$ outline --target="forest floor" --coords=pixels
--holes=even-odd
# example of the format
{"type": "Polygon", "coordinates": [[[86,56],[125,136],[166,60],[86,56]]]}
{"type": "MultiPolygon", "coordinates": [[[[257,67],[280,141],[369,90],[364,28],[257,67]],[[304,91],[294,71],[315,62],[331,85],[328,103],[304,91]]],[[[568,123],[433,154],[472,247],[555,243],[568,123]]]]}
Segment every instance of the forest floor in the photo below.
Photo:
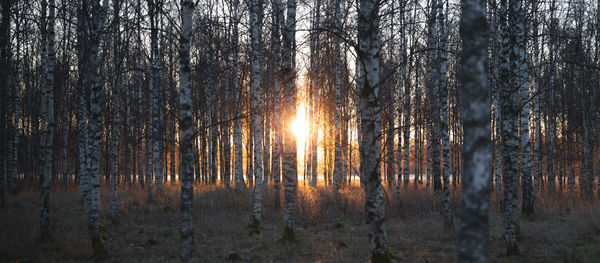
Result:
{"type": "MultiPolygon", "coordinates": [[[[272,184],[265,186],[262,232],[258,235],[249,236],[247,227],[250,222],[252,192],[247,190],[240,192],[221,186],[195,186],[194,211],[195,254],[200,262],[368,262],[368,239],[364,210],[364,191],[357,186],[347,187],[342,191],[341,200],[337,201],[330,188],[320,187],[316,189],[300,186],[297,201],[297,242],[285,243],[278,241],[282,231],[282,211],[274,208],[272,184]]],[[[489,262],[600,262],[600,209],[598,201],[577,201],[573,203],[555,193],[552,197],[540,196],[536,201],[536,213],[532,218],[521,218],[522,237],[519,242],[522,254],[518,256],[505,256],[501,215],[493,196],[490,216],[489,262]]],[[[91,248],[78,188],[72,184],[66,192],[55,185],[51,197],[51,227],[54,240],[45,244],[38,241],[40,204],[38,192],[25,189],[15,197],[7,196],[7,206],[0,209],[0,262],[85,262],[91,259],[91,248]]],[[[110,194],[107,187],[102,186],[100,223],[108,254],[106,262],[179,262],[179,185],[164,185],[164,194],[153,202],[147,202],[147,192],[142,188],[122,189],[119,193],[119,208],[118,223],[110,220],[110,194]]],[[[442,200],[441,195],[412,190],[403,191],[401,203],[395,200],[395,191],[386,188],[386,213],[387,241],[398,262],[456,262],[457,230],[445,229],[441,218],[442,200]]],[[[454,221],[458,223],[458,198],[453,195],[454,221]]]]}

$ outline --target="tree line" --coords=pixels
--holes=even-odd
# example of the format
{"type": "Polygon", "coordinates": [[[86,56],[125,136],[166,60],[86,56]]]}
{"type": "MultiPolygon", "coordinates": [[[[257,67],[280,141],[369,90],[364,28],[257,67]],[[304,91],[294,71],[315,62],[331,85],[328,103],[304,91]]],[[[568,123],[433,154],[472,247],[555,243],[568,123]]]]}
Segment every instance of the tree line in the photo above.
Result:
{"type": "Polygon", "coordinates": [[[600,97],[600,1],[512,0],[465,1],[313,0],[299,3],[295,1],[231,0],[176,1],[166,0],[22,0],[2,0],[0,26],[2,100],[0,158],[0,202],[5,203],[5,192],[15,195],[21,182],[42,185],[41,236],[50,236],[49,207],[52,181],[65,187],[71,182],[79,183],[95,254],[104,254],[98,225],[100,179],[111,187],[111,216],[117,217],[118,187],[143,187],[150,201],[163,192],[163,184],[181,181],[182,260],[192,260],[192,189],[207,184],[224,184],[238,191],[253,187],[253,205],[250,232],[260,232],[263,187],[274,187],[277,208],[283,204],[284,237],[294,240],[295,197],[299,182],[314,187],[321,183],[337,192],[357,180],[365,191],[372,261],[390,260],[384,225],[383,186],[395,191],[398,200],[409,186],[441,195],[445,226],[455,225],[450,192],[462,193],[461,240],[460,260],[477,261],[485,257],[485,237],[490,193],[501,207],[508,254],[518,253],[519,217],[534,214],[535,200],[540,194],[559,195],[569,199],[592,198],[600,185],[597,175],[600,160],[599,137],[600,97]],[[305,110],[307,139],[299,152],[292,124],[299,110],[305,110]]]}

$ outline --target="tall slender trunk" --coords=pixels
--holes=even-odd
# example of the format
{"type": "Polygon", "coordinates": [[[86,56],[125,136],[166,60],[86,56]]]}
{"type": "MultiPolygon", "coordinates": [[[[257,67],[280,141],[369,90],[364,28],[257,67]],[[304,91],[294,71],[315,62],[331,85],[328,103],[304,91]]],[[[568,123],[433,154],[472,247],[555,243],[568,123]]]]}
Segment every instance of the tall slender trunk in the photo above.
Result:
{"type": "Polygon", "coordinates": [[[250,15],[251,47],[251,90],[250,94],[251,98],[251,124],[254,131],[253,135],[254,143],[254,160],[255,184],[253,198],[253,222],[260,222],[262,219],[262,214],[263,158],[263,114],[264,110],[262,106],[263,104],[261,100],[262,95],[261,82],[262,82],[260,49],[262,45],[262,36],[263,0],[251,0],[250,15]]]}
{"type": "Polygon", "coordinates": [[[375,0],[360,0],[358,10],[358,35],[359,47],[357,51],[360,62],[364,66],[365,80],[359,91],[360,100],[361,128],[362,141],[360,170],[366,178],[366,199],[365,208],[367,216],[370,250],[371,262],[391,262],[391,256],[387,247],[386,236],[383,194],[381,183],[381,169],[380,165],[381,147],[381,121],[379,99],[379,91],[380,87],[378,50],[379,42],[379,3],[375,0]]]}
{"type": "Polygon", "coordinates": [[[500,97],[502,121],[503,169],[504,196],[503,211],[504,237],[507,248],[507,254],[511,255],[519,253],[516,237],[516,223],[514,220],[514,214],[519,212],[513,208],[514,199],[516,199],[519,192],[515,193],[515,178],[518,177],[518,136],[517,125],[518,107],[520,103],[518,93],[513,92],[510,80],[512,76],[510,67],[511,49],[513,48],[514,42],[511,36],[510,28],[513,24],[514,15],[511,10],[515,0],[508,0],[510,3],[507,8],[507,0],[501,0],[501,16],[500,23],[502,38],[502,49],[500,69],[501,88],[500,97]],[[509,11],[508,20],[506,18],[509,11]]]}
{"type": "MultiPolygon", "coordinates": [[[[12,113],[11,103],[7,103],[3,98],[7,98],[11,95],[10,89],[11,67],[11,42],[10,38],[11,26],[10,20],[11,16],[12,1],[5,0],[1,2],[0,11],[1,18],[0,23],[0,81],[2,85],[0,88],[0,95],[3,99],[0,112],[0,152],[3,154],[0,154],[0,207],[5,205],[5,178],[8,174],[8,187],[10,193],[12,186],[12,171],[6,171],[15,167],[15,163],[14,155],[4,154],[7,153],[14,153],[17,148],[17,144],[13,142],[13,138],[9,138],[10,132],[14,132],[18,134],[16,128],[18,126],[12,124],[10,111],[12,113]]],[[[15,89],[13,93],[15,105],[15,113],[18,113],[18,96],[15,89]]],[[[18,84],[18,78],[15,82],[15,88],[18,84]]],[[[17,75],[18,73],[18,60],[17,62],[17,75]]],[[[45,18],[42,17],[42,23],[45,18]]]]}
{"type": "Polygon", "coordinates": [[[428,147],[431,143],[431,170],[433,182],[433,187],[434,191],[438,191],[442,189],[442,182],[440,172],[440,124],[440,115],[439,78],[439,73],[438,66],[439,60],[436,56],[435,48],[436,44],[436,0],[431,0],[430,4],[430,8],[428,21],[427,44],[430,49],[428,53],[428,62],[429,72],[427,81],[429,94],[428,92],[427,97],[430,108],[431,140],[428,140],[428,147]]]}
{"type": "MultiPolygon", "coordinates": [[[[526,50],[525,23],[524,18],[525,14],[522,1],[516,1],[512,7],[512,11],[515,17],[514,26],[511,27],[514,32],[514,37],[515,45],[512,49],[512,67],[516,74],[512,77],[513,82],[512,87],[519,87],[520,93],[520,103],[521,107],[520,114],[520,137],[522,166],[520,170],[521,174],[523,194],[522,203],[522,208],[523,214],[533,214],[533,190],[531,174],[531,147],[529,135],[529,129],[530,109],[529,102],[531,99],[529,95],[528,70],[528,64],[526,50]]],[[[518,194],[518,183],[516,186],[518,194]]]]}
{"type": "MultiPolygon", "coordinates": [[[[546,112],[547,123],[546,124],[545,139],[547,159],[546,168],[549,183],[548,185],[550,194],[555,192],[555,180],[554,157],[554,144],[555,126],[554,105],[555,107],[554,96],[556,83],[555,78],[555,53],[556,31],[555,25],[554,21],[549,29],[550,33],[549,48],[549,62],[550,72],[549,89],[546,93],[547,97],[546,112]]],[[[552,0],[550,4],[550,22],[555,20],[556,0],[552,0]]]]}
{"type": "Polygon", "coordinates": [[[180,149],[181,153],[181,203],[180,207],[181,221],[180,225],[181,247],[181,258],[182,262],[194,262],[193,252],[194,254],[193,221],[192,214],[193,210],[193,164],[198,160],[194,160],[193,145],[196,137],[194,134],[194,127],[192,115],[192,92],[190,82],[190,44],[194,3],[192,0],[181,0],[181,5],[182,11],[181,16],[182,22],[179,46],[179,57],[180,67],[179,82],[180,86],[179,103],[179,122],[181,129],[182,140],[180,149]]]}
{"type": "Polygon", "coordinates": [[[103,87],[102,80],[102,76],[99,71],[100,64],[98,60],[99,46],[101,38],[108,1],[104,0],[101,6],[98,0],[93,0],[93,21],[90,42],[90,61],[89,74],[92,79],[91,85],[90,104],[89,127],[90,131],[88,141],[89,153],[87,157],[89,166],[88,173],[89,180],[88,183],[89,190],[88,219],[88,229],[92,242],[93,256],[96,260],[104,257],[106,253],[103,241],[98,226],[100,197],[99,172],[100,147],[101,139],[101,111],[99,99],[103,87]]]}
{"type": "Polygon", "coordinates": [[[488,100],[487,76],[488,54],[486,49],[488,32],[486,21],[485,0],[466,0],[461,2],[462,10],[462,16],[460,24],[460,33],[463,43],[462,73],[463,107],[464,135],[466,139],[464,143],[463,157],[465,162],[465,169],[462,183],[463,191],[463,196],[461,204],[462,210],[461,214],[458,253],[458,262],[488,262],[486,257],[489,231],[488,220],[489,216],[490,168],[491,158],[488,146],[490,139],[489,121],[490,115],[490,106],[488,100]]]}
{"type": "Polygon", "coordinates": [[[542,169],[541,165],[542,161],[541,154],[541,133],[540,110],[540,104],[541,100],[539,95],[540,87],[541,70],[540,63],[540,50],[538,42],[538,13],[538,0],[533,0],[532,4],[534,12],[532,25],[534,38],[533,46],[534,54],[533,58],[534,76],[534,82],[532,92],[535,97],[532,101],[533,105],[533,111],[535,126],[534,136],[533,173],[533,181],[532,185],[533,191],[533,201],[537,194],[539,187],[539,183],[542,177],[542,169]]]}
{"type": "Polygon", "coordinates": [[[397,157],[398,171],[396,190],[396,196],[397,200],[401,200],[401,184],[403,176],[407,178],[409,173],[408,171],[409,165],[409,149],[410,119],[409,113],[410,111],[410,88],[406,67],[407,63],[405,42],[406,40],[404,33],[406,32],[405,27],[404,9],[406,5],[406,1],[402,1],[399,8],[400,18],[400,30],[398,48],[398,56],[400,60],[400,66],[399,73],[397,77],[397,91],[398,97],[397,108],[398,122],[399,126],[398,133],[398,153],[397,157]]]}
{"type": "Polygon", "coordinates": [[[445,17],[443,8],[444,4],[443,0],[437,0],[438,17],[439,49],[439,90],[441,110],[442,115],[440,128],[441,128],[443,168],[443,194],[444,206],[443,210],[444,214],[444,221],[446,226],[454,226],[453,222],[450,195],[450,176],[449,163],[450,159],[449,150],[449,137],[448,132],[449,128],[448,121],[448,103],[447,72],[447,36],[445,28],[445,17]]]}
{"type": "Polygon", "coordinates": [[[113,24],[113,43],[114,57],[113,62],[115,63],[114,68],[113,81],[112,102],[114,106],[113,119],[111,126],[110,136],[111,144],[111,180],[112,185],[111,190],[111,220],[116,221],[117,211],[117,190],[118,182],[121,177],[119,166],[120,149],[119,128],[120,128],[122,104],[120,102],[122,101],[121,96],[121,71],[120,42],[120,34],[119,30],[120,20],[120,13],[121,1],[113,1],[113,15],[114,19],[113,24]]]}
{"type": "Polygon", "coordinates": [[[283,33],[282,58],[282,81],[284,85],[283,91],[284,95],[282,100],[283,112],[283,140],[284,144],[282,161],[283,165],[284,193],[283,238],[289,240],[295,240],[295,203],[297,188],[297,152],[296,137],[290,123],[296,118],[296,91],[295,78],[296,74],[295,67],[295,55],[296,7],[296,0],[287,0],[287,11],[286,24],[283,33]]]}
{"type": "Polygon", "coordinates": [[[42,239],[47,239],[50,235],[50,189],[52,177],[53,151],[54,144],[53,140],[54,136],[54,84],[55,48],[55,15],[56,5],[54,0],[50,0],[48,3],[49,10],[47,20],[47,55],[46,84],[43,88],[42,93],[42,110],[41,114],[42,124],[42,139],[43,163],[42,174],[43,172],[42,192],[41,231],[42,239]]]}
{"type": "Polygon", "coordinates": [[[281,53],[281,29],[283,26],[284,12],[283,5],[281,0],[272,0],[273,11],[272,20],[273,18],[272,38],[274,61],[275,65],[273,68],[273,82],[274,86],[273,97],[273,150],[273,165],[272,169],[274,190],[274,203],[276,208],[280,208],[281,204],[280,188],[281,168],[281,152],[283,148],[282,142],[283,130],[281,117],[281,104],[282,100],[281,95],[281,77],[280,73],[281,53]]]}
{"type": "MultiPolygon", "coordinates": [[[[162,193],[162,164],[160,156],[162,151],[162,138],[159,106],[159,102],[161,95],[159,79],[159,63],[158,40],[158,22],[159,2],[154,0],[148,0],[149,17],[150,23],[151,57],[151,74],[149,83],[151,96],[151,111],[148,122],[151,128],[151,132],[152,156],[150,159],[152,163],[152,167],[150,169],[150,185],[151,185],[153,178],[156,185],[156,190],[158,193],[162,193]]],[[[153,195],[151,186],[149,188],[150,199],[152,200],[153,195]]]]}
{"type": "MultiPolygon", "coordinates": [[[[344,132],[340,130],[341,106],[341,66],[340,41],[339,37],[335,36],[334,44],[335,46],[334,56],[335,72],[334,80],[335,98],[335,132],[335,140],[334,161],[333,174],[334,190],[336,193],[339,191],[342,178],[341,148],[341,133],[344,132]]],[[[341,4],[341,0],[335,0],[335,13],[334,17],[335,21],[335,28],[336,32],[340,30],[341,4]]],[[[391,164],[393,167],[393,158],[391,164]]],[[[393,143],[392,145],[393,150],[393,143]]]]}

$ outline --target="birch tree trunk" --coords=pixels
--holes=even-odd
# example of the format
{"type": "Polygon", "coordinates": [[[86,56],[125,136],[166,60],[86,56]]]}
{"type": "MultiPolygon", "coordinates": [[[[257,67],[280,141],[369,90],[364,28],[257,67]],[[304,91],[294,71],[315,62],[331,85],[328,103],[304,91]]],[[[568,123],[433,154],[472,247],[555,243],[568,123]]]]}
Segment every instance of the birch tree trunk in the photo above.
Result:
{"type": "MultiPolygon", "coordinates": [[[[549,37],[549,62],[550,72],[549,89],[546,93],[547,98],[546,105],[546,115],[547,121],[545,127],[545,141],[547,158],[546,167],[549,185],[548,183],[549,192],[554,194],[555,188],[555,180],[554,157],[554,138],[555,130],[554,105],[555,77],[555,58],[554,60],[555,53],[554,48],[555,50],[556,35],[555,26],[556,22],[551,22],[549,29],[551,35],[549,37]]],[[[556,0],[551,0],[550,5],[550,21],[555,21],[556,0]]]]}
{"type": "Polygon", "coordinates": [[[360,153],[360,171],[366,178],[366,202],[365,206],[368,226],[371,262],[392,262],[391,254],[387,248],[383,196],[381,181],[381,169],[380,165],[381,155],[381,123],[379,99],[380,86],[379,73],[379,60],[378,56],[379,44],[379,2],[375,0],[360,0],[358,10],[358,35],[359,47],[357,51],[360,62],[364,66],[365,80],[359,90],[360,104],[362,145],[360,153]]]}
{"type": "MultiPolygon", "coordinates": [[[[404,79],[404,103],[403,119],[404,117],[403,125],[403,144],[404,158],[402,171],[404,184],[407,185],[409,180],[410,172],[410,163],[409,159],[410,151],[410,131],[412,126],[411,123],[411,95],[410,66],[409,71],[404,79]]],[[[405,64],[408,63],[407,55],[405,49],[403,52],[403,60],[405,64]]],[[[404,35],[402,33],[401,39],[404,43],[405,39],[404,35]]],[[[404,28],[406,24],[403,16],[402,19],[404,28]]]]}
{"type": "Polygon", "coordinates": [[[191,0],[181,0],[181,16],[182,22],[179,49],[179,60],[180,64],[179,79],[180,88],[179,101],[179,122],[182,137],[180,150],[181,152],[181,200],[180,209],[181,221],[180,225],[181,247],[181,258],[182,262],[194,262],[194,249],[192,207],[193,205],[193,171],[194,163],[193,144],[195,140],[192,115],[192,94],[190,82],[190,42],[192,26],[192,19],[194,8],[194,2],[191,0]]]}
{"type": "MultiPolygon", "coordinates": [[[[502,160],[503,162],[503,178],[504,190],[503,213],[504,235],[505,242],[507,249],[507,254],[512,255],[519,254],[519,249],[517,244],[514,217],[514,212],[513,203],[515,198],[517,198],[514,185],[518,172],[517,166],[518,162],[518,134],[517,125],[518,107],[520,103],[518,93],[513,90],[510,80],[511,76],[510,62],[509,59],[514,42],[512,41],[509,26],[514,24],[506,19],[507,15],[515,0],[508,0],[510,3],[507,8],[507,0],[501,0],[501,13],[500,25],[502,37],[502,49],[500,69],[501,81],[500,101],[501,105],[502,126],[501,130],[503,154],[502,160]]],[[[511,13],[509,20],[514,18],[511,13]]]]}
{"type": "MultiPolygon", "coordinates": [[[[520,117],[520,124],[521,128],[520,132],[521,146],[521,158],[522,162],[521,173],[523,194],[522,207],[523,214],[529,215],[533,213],[533,191],[531,173],[531,147],[529,135],[529,124],[530,108],[529,104],[530,98],[529,94],[528,73],[528,66],[526,50],[525,25],[524,17],[525,15],[522,2],[517,0],[512,6],[512,11],[515,17],[515,21],[514,26],[510,27],[514,30],[515,45],[512,49],[512,67],[516,73],[513,77],[513,87],[519,87],[521,98],[519,105],[521,106],[520,117]]],[[[518,183],[516,192],[518,194],[518,183]]]]}
{"type": "MultiPolygon", "coordinates": [[[[50,236],[50,191],[52,176],[53,153],[54,123],[54,76],[55,54],[55,15],[56,5],[54,0],[49,0],[48,5],[49,11],[47,19],[47,55],[46,84],[43,88],[42,93],[42,109],[41,113],[42,125],[42,140],[43,162],[42,175],[43,173],[42,189],[41,234],[42,240],[47,240],[50,236]]],[[[43,12],[42,16],[47,15],[43,12]]]]}
{"type": "Polygon", "coordinates": [[[437,0],[438,20],[439,44],[440,47],[439,54],[439,90],[441,110],[442,115],[440,128],[441,128],[443,163],[443,195],[444,205],[443,209],[444,215],[444,222],[447,227],[454,227],[450,198],[450,172],[449,161],[450,157],[449,152],[449,137],[448,132],[449,128],[448,121],[448,103],[447,72],[447,36],[445,28],[445,17],[443,8],[444,2],[443,0],[437,0]]]}
{"type": "Polygon", "coordinates": [[[486,0],[461,0],[462,15],[460,25],[460,34],[463,42],[462,55],[462,97],[464,129],[464,137],[463,156],[465,164],[464,176],[462,181],[463,195],[461,206],[462,210],[459,231],[458,262],[487,262],[486,256],[489,231],[488,220],[489,216],[490,168],[491,157],[488,148],[490,137],[489,123],[490,113],[490,107],[488,99],[487,76],[488,54],[486,49],[487,45],[488,29],[486,21],[486,0]]]}
{"type": "Polygon", "coordinates": [[[78,171],[80,191],[86,216],[88,212],[89,178],[86,167],[87,153],[87,136],[88,138],[86,91],[89,86],[88,69],[89,65],[88,64],[89,55],[87,47],[88,37],[85,31],[88,25],[85,15],[87,12],[87,5],[83,5],[83,0],[77,1],[78,15],[77,37],[78,43],[78,70],[79,78],[78,83],[79,87],[78,96],[77,117],[78,129],[78,171]]]}
{"type": "Polygon", "coordinates": [[[439,93],[440,92],[438,84],[439,84],[438,65],[439,61],[436,57],[435,46],[436,48],[436,0],[430,0],[430,9],[428,21],[427,41],[427,45],[430,50],[428,52],[428,64],[430,72],[427,74],[428,80],[427,78],[428,91],[427,98],[430,108],[431,140],[428,140],[428,147],[431,146],[431,171],[433,182],[433,188],[436,192],[442,189],[442,183],[440,173],[440,125],[439,104],[440,100],[439,93]]]}
{"type": "MultiPolygon", "coordinates": [[[[250,94],[251,98],[251,124],[253,128],[254,150],[254,162],[255,182],[253,198],[253,210],[252,227],[258,227],[262,219],[263,169],[263,110],[261,101],[262,94],[261,83],[262,79],[261,70],[261,58],[260,51],[262,44],[262,34],[263,0],[251,0],[250,15],[251,47],[251,90],[250,94]]],[[[257,228],[253,230],[259,231],[257,228]]]]}
{"type": "MultiPolygon", "coordinates": [[[[534,107],[533,112],[535,125],[534,146],[533,162],[534,170],[534,176],[532,185],[533,191],[533,201],[537,194],[542,176],[542,169],[541,165],[542,161],[541,154],[541,133],[540,110],[540,104],[541,100],[539,95],[540,87],[541,70],[540,63],[540,54],[538,42],[538,37],[534,37],[533,49],[534,51],[534,60],[533,65],[535,69],[534,84],[532,91],[535,97],[532,103],[534,103],[534,107]]],[[[534,12],[533,16],[533,36],[538,36],[538,12],[534,12]]],[[[538,1],[534,0],[532,4],[534,10],[538,10],[538,1]]]]}
{"type": "MultiPolygon", "coordinates": [[[[151,75],[150,79],[151,105],[152,109],[148,123],[151,123],[151,130],[152,134],[151,138],[152,148],[152,159],[151,157],[152,166],[150,170],[150,184],[152,183],[152,179],[154,179],[156,186],[156,190],[160,195],[162,192],[162,177],[161,146],[162,142],[160,117],[159,106],[159,102],[161,95],[159,79],[159,63],[158,40],[158,14],[159,2],[154,0],[148,0],[150,25],[151,53],[151,75]]],[[[152,200],[153,193],[149,192],[152,200]]]]}
{"type": "Polygon", "coordinates": [[[295,82],[296,78],[295,65],[295,49],[296,44],[295,40],[296,22],[296,0],[287,0],[287,13],[285,29],[283,31],[282,60],[282,81],[284,85],[282,103],[283,109],[283,155],[282,159],[283,167],[284,191],[283,240],[295,241],[295,203],[297,187],[297,153],[296,138],[291,124],[296,117],[296,89],[295,82]]]}
{"type": "MultiPolygon", "coordinates": [[[[19,22],[15,20],[16,41],[15,45],[16,53],[15,61],[11,63],[15,66],[11,67],[10,59],[12,55],[11,46],[9,43],[10,35],[10,29],[1,28],[4,26],[10,27],[10,9],[14,3],[18,6],[19,2],[7,1],[2,3],[2,19],[0,29],[0,36],[5,37],[7,42],[0,44],[0,48],[6,48],[1,51],[3,60],[0,64],[4,68],[0,74],[11,74],[11,68],[14,76],[7,75],[0,77],[0,80],[4,81],[6,89],[11,93],[9,97],[11,101],[7,114],[0,116],[0,118],[8,118],[3,121],[8,121],[6,128],[8,129],[9,136],[5,139],[9,142],[9,147],[8,155],[4,158],[8,158],[7,165],[8,192],[14,196],[17,192],[17,170],[19,143],[19,119],[20,121],[19,107],[20,75],[19,64],[21,44],[19,35],[20,27],[19,22]],[[3,30],[9,30],[8,32],[3,30]]],[[[0,176],[1,181],[3,176],[0,176]]],[[[0,199],[3,199],[3,195],[0,199]]]]}
{"type": "MultiPolygon", "coordinates": [[[[12,1],[5,0],[1,2],[0,11],[1,16],[0,25],[0,80],[2,84],[0,88],[0,96],[4,98],[8,97],[9,85],[5,85],[5,83],[10,83],[10,70],[11,46],[10,35],[11,27],[10,22],[12,1]]],[[[10,157],[4,153],[8,151],[7,146],[8,139],[9,115],[8,103],[3,100],[0,113],[0,151],[3,154],[0,154],[0,207],[5,206],[5,178],[8,173],[7,172],[5,164],[10,157]]]]}
{"type": "MultiPolygon", "coordinates": [[[[333,172],[334,192],[338,193],[339,192],[342,176],[341,149],[341,133],[344,132],[340,130],[341,102],[341,97],[340,93],[341,85],[341,66],[340,41],[339,37],[335,36],[334,44],[335,46],[334,56],[335,72],[334,80],[335,98],[335,132],[335,139],[334,162],[333,172]]],[[[340,25],[341,7],[341,0],[335,0],[335,12],[334,16],[335,22],[335,31],[339,34],[341,23],[340,25]]],[[[394,165],[392,157],[392,161],[389,165],[394,165]]],[[[393,156],[393,151],[392,153],[387,153],[393,156]]],[[[392,139],[390,143],[394,143],[392,139]]]]}
{"type": "Polygon", "coordinates": [[[241,109],[241,101],[242,87],[240,86],[239,75],[239,21],[238,12],[239,0],[233,0],[231,8],[232,12],[231,17],[232,21],[232,56],[233,78],[234,92],[236,92],[235,102],[236,100],[235,113],[237,116],[234,122],[234,172],[235,188],[237,191],[241,191],[243,186],[245,188],[243,172],[243,148],[242,144],[241,109]]]}
{"type": "Polygon", "coordinates": [[[406,5],[406,1],[401,1],[400,6],[400,30],[398,48],[398,56],[400,59],[400,66],[399,73],[397,77],[397,88],[398,100],[397,105],[398,127],[399,125],[398,134],[398,154],[397,156],[398,172],[396,188],[396,199],[401,201],[401,184],[403,175],[408,177],[408,149],[409,140],[410,124],[409,125],[410,118],[407,114],[407,104],[410,104],[410,97],[409,93],[410,89],[407,84],[406,71],[406,59],[405,36],[404,9],[406,5]],[[403,86],[404,88],[404,95],[403,92],[403,86]]]}
{"type": "MultiPolygon", "coordinates": [[[[153,119],[152,94],[148,94],[145,91],[146,95],[145,96],[146,103],[144,108],[146,108],[145,125],[144,135],[145,139],[145,146],[144,144],[146,165],[145,174],[145,186],[148,193],[148,200],[150,201],[154,200],[153,179],[153,139],[153,125],[154,127],[153,119]],[[149,107],[146,105],[150,105],[149,107]]],[[[153,88],[153,84],[150,84],[150,92],[152,93],[153,88]]],[[[150,77],[152,83],[153,76],[150,77]]]]}
{"type": "Polygon", "coordinates": [[[273,118],[272,122],[273,132],[273,147],[272,151],[273,165],[272,172],[273,176],[274,194],[274,203],[276,209],[281,207],[280,181],[281,175],[281,152],[283,148],[282,142],[283,133],[281,115],[281,104],[282,100],[281,95],[281,77],[280,73],[281,57],[281,28],[284,27],[284,12],[283,5],[281,0],[272,0],[273,18],[272,36],[274,61],[275,65],[273,68],[274,87],[273,98],[273,118]]]}
{"type": "Polygon", "coordinates": [[[89,126],[90,131],[88,141],[89,153],[87,157],[89,168],[89,179],[88,184],[89,190],[88,217],[88,229],[92,243],[93,253],[93,259],[103,259],[106,253],[103,241],[98,228],[99,210],[100,199],[99,170],[100,145],[101,141],[101,109],[99,103],[99,98],[102,91],[102,76],[99,71],[100,64],[98,60],[99,47],[106,14],[106,8],[108,4],[108,0],[104,0],[101,6],[98,0],[92,1],[93,13],[93,23],[91,27],[90,39],[89,43],[90,49],[90,64],[89,71],[93,80],[91,84],[89,126]]]}
{"type": "Polygon", "coordinates": [[[112,98],[114,110],[113,114],[114,118],[111,125],[111,132],[110,136],[111,142],[111,159],[112,163],[111,172],[111,181],[112,185],[111,190],[111,220],[116,223],[117,217],[117,190],[118,182],[121,177],[119,166],[120,147],[119,132],[119,125],[121,121],[121,116],[120,116],[122,108],[121,100],[121,77],[120,73],[121,67],[120,46],[120,33],[119,29],[120,23],[120,13],[121,1],[115,0],[113,3],[113,15],[114,19],[113,24],[113,47],[114,57],[113,62],[115,63],[114,68],[112,98]]]}

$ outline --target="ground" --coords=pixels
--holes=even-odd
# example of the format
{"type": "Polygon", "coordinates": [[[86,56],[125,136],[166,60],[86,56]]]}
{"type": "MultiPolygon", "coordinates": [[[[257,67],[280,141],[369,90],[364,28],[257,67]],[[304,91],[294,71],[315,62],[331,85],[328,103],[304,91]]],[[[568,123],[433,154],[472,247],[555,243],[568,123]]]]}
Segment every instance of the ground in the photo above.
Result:
{"type": "MultiPolygon", "coordinates": [[[[316,189],[300,186],[297,202],[297,242],[278,242],[282,232],[282,211],[274,209],[272,185],[266,185],[261,234],[248,236],[248,225],[251,221],[251,191],[236,192],[223,186],[209,186],[196,184],[194,200],[194,224],[195,254],[199,262],[368,262],[368,238],[364,212],[364,192],[357,186],[344,188],[339,203],[330,188],[320,187],[316,189]]],[[[522,238],[519,242],[522,255],[506,257],[503,242],[501,216],[493,196],[490,217],[489,262],[600,262],[600,210],[598,201],[566,201],[568,196],[559,197],[556,192],[551,198],[544,194],[537,199],[535,216],[521,219],[522,238]]],[[[51,197],[51,226],[53,242],[39,243],[39,220],[40,206],[39,193],[25,184],[21,193],[13,197],[7,195],[7,206],[0,209],[0,262],[91,262],[92,251],[77,185],[70,185],[66,192],[56,184],[51,197]]],[[[100,224],[108,254],[105,262],[179,262],[179,186],[166,183],[163,195],[153,202],[148,202],[145,190],[138,187],[120,189],[118,223],[110,220],[108,187],[103,186],[102,191],[100,224]]],[[[395,201],[395,191],[385,187],[387,240],[391,251],[398,262],[456,262],[457,231],[444,228],[441,215],[442,199],[440,194],[428,194],[421,190],[404,189],[401,202],[395,201]]],[[[458,215],[458,197],[454,195],[454,214],[458,215]]]]}

